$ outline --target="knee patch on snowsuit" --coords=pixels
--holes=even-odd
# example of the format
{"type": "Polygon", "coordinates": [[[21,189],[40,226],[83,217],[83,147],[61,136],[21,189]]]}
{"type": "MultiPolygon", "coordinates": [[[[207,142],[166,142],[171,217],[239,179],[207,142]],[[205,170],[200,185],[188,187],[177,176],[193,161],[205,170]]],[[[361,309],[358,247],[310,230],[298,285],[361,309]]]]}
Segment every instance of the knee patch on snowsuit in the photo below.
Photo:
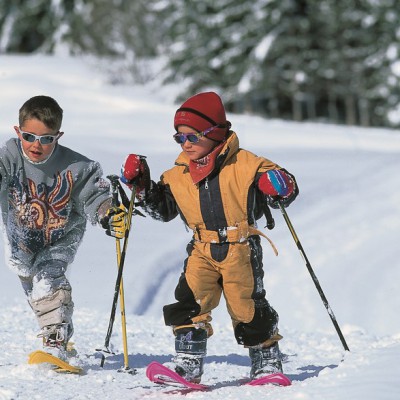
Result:
{"type": "MultiPolygon", "coordinates": [[[[278,315],[274,309],[266,302],[265,306],[255,308],[254,318],[248,323],[239,322],[234,328],[234,332],[238,344],[249,346],[255,346],[266,343],[271,339],[273,343],[278,340],[272,339],[277,332],[278,320],[278,315]]],[[[266,347],[268,347],[267,343],[266,347]]]]}
{"type": "Polygon", "coordinates": [[[178,302],[164,306],[163,309],[165,324],[169,326],[183,325],[187,325],[192,323],[192,318],[200,314],[201,307],[196,301],[192,291],[189,287],[184,274],[182,274],[179,280],[179,282],[175,290],[175,297],[178,302]]]}
{"type": "Polygon", "coordinates": [[[28,300],[38,320],[40,328],[48,325],[52,325],[64,323],[71,323],[74,305],[71,295],[71,291],[63,289],[60,289],[50,295],[36,300],[28,300]]]}

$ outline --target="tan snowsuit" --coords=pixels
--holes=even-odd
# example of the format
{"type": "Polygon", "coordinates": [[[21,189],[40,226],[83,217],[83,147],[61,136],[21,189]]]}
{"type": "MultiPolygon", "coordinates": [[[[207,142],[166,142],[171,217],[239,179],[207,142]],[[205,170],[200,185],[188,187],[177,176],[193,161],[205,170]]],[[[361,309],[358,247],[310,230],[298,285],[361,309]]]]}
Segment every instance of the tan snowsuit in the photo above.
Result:
{"type": "Polygon", "coordinates": [[[238,343],[248,346],[253,346],[269,340],[277,331],[278,316],[265,298],[263,283],[262,249],[260,242],[260,235],[264,236],[256,227],[256,220],[262,216],[264,197],[255,184],[261,174],[268,170],[280,168],[277,164],[239,148],[239,142],[235,133],[231,132],[217,160],[216,168],[206,179],[194,185],[188,170],[189,158],[182,152],[178,157],[173,168],[163,174],[159,183],[154,185],[147,199],[145,208],[154,217],[167,221],[173,218],[179,213],[187,225],[193,232],[193,238],[187,247],[188,257],[185,261],[184,270],[175,292],[177,303],[164,306],[164,316],[167,325],[173,325],[177,330],[185,326],[195,325],[206,327],[210,335],[212,331],[209,324],[211,311],[218,306],[222,292],[224,294],[238,343]]]}

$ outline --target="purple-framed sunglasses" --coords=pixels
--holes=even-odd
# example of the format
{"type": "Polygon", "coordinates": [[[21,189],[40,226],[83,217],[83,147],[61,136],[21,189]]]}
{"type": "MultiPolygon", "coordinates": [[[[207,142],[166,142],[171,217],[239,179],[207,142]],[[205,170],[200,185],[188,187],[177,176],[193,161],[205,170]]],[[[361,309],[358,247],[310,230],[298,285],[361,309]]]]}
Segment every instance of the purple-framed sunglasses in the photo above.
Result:
{"type": "Polygon", "coordinates": [[[216,128],[220,126],[216,125],[215,125],[201,132],[197,132],[183,133],[177,132],[177,133],[173,135],[173,137],[176,142],[177,143],[182,145],[183,144],[187,141],[194,144],[199,142],[200,139],[205,136],[216,128]]]}

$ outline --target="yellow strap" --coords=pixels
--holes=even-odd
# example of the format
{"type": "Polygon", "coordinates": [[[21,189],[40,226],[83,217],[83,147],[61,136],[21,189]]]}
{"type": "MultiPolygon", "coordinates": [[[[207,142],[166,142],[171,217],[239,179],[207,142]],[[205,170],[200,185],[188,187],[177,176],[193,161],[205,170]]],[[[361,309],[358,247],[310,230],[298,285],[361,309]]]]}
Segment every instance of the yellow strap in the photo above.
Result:
{"type": "Polygon", "coordinates": [[[207,331],[207,336],[209,337],[213,335],[213,331],[212,326],[210,323],[212,320],[211,314],[210,313],[206,313],[194,317],[190,320],[193,322],[191,324],[177,325],[172,327],[173,329],[174,334],[176,335],[177,330],[183,329],[186,328],[190,328],[203,329],[207,331]]]}
{"type": "Polygon", "coordinates": [[[252,234],[257,234],[267,239],[271,246],[275,254],[275,256],[278,256],[278,251],[276,247],[270,238],[268,237],[260,231],[255,228],[254,227],[254,232],[258,232],[259,233],[254,233],[252,234]]]}
{"type": "Polygon", "coordinates": [[[213,334],[213,329],[211,324],[207,322],[205,323],[200,323],[202,324],[197,323],[189,324],[185,325],[173,326],[173,332],[175,336],[177,335],[177,331],[178,331],[185,328],[189,328],[202,329],[206,331],[207,333],[207,338],[211,337],[213,334]]]}

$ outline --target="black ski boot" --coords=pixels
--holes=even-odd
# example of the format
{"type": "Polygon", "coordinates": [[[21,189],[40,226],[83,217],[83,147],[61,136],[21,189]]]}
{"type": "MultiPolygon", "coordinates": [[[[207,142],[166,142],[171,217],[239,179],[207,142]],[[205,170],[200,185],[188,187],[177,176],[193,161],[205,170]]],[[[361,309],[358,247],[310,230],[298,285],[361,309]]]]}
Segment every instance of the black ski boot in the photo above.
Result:
{"type": "Polygon", "coordinates": [[[274,343],[272,346],[263,348],[258,346],[252,347],[249,348],[249,355],[251,359],[251,365],[250,378],[253,379],[259,378],[263,376],[275,373],[281,373],[283,372],[281,359],[281,355],[278,343],[274,343]]]}
{"type": "Polygon", "coordinates": [[[203,373],[203,366],[204,358],[206,355],[207,335],[207,331],[203,329],[189,328],[178,329],[176,333],[175,344],[176,355],[173,360],[175,372],[190,382],[196,383],[200,383],[201,377],[203,373]]]}

